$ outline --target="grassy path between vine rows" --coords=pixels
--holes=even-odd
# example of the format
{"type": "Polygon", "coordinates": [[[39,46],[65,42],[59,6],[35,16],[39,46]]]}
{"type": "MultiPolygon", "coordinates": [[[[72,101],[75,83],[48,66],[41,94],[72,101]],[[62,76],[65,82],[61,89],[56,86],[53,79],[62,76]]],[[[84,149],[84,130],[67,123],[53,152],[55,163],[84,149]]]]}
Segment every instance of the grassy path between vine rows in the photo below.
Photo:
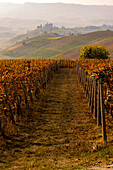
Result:
{"type": "MultiPolygon", "coordinates": [[[[11,141],[7,141],[6,145],[6,149],[0,148],[0,169],[9,169],[16,170],[14,169],[23,170],[27,170],[34,169],[32,170],[43,169],[90,169],[86,167],[89,167],[103,165],[113,163],[113,145],[112,134],[108,130],[109,135],[108,144],[105,146],[102,142],[101,128],[96,126],[96,120],[92,116],[89,109],[87,100],[83,91],[83,89],[78,82],[76,75],[75,69],[59,69],[55,74],[53,79],[48,83],[47,88],[43,95],[38,102],[34,103],[34,112],[29,122],[24,124],[21,129],[21,135],[15,138],[11,141]]],[[[113,129],[109,130],[113,131],[113,129]]]]}

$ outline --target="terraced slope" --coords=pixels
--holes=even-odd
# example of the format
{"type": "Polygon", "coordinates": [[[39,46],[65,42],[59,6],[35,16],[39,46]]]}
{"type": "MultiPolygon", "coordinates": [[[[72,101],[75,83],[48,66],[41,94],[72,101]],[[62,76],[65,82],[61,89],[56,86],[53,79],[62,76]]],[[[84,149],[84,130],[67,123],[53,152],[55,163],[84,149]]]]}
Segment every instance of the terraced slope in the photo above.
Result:
{"type": "Polygon", "coordinates": [[[66,58],[75,59],[75,58],[77,59],[79,55],[80,49],[81,49],[83,45],[93,44],[97,44],[104,45],[106,47],[110,54],[110,58],[111,57],[113,56],[113,47],[112,49],[113,43],[113,31],[96,31],[98,32],[89,33],[87,34],[71,36],[65,37],[59,40],[57,40],[47,45],[46,47],[52,49],[57,49],[61,51],[60,57],[61,56],[62,58],[62,56],[66,58]]]}
{"type": "Polygon", "coordinates": [[[106,47],[110,54],[110,57],[113,58],[113,31],[99,31],[95,32],[81,35],[75,35],[62,37],[58,37],[58,35],[52,34],[45,34],[41,36],[39,36],[33,37],[29,39],[29,38],[23,41],[19,42],[12,46],[0,52],[0,57],[21,58],[61,58],[61,57],[65,58],[74,59],[78,59],[80,50],[81,49],[83,45],[94,44],[98,44],[103,45],[106,47]]]}

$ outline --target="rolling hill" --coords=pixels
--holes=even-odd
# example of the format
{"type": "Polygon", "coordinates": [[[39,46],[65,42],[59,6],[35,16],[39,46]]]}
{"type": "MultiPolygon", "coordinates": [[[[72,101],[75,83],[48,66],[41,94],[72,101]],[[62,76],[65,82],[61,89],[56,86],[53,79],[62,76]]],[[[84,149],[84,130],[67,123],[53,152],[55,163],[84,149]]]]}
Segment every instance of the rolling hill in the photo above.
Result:
{"type": "Polygon", "coordinates": [[[57,58],[61,57],[73,59],[78,59],[80,50],[81,49],[83,45],[93,44],[97,44],[104,45],[109,52],[110,53],[110,57],[113,58],[113,31],[96,31],[98,32],[87,33],[89,34],[78,35],[74,35],[62,37],[58,37],[58,35],[52,34],[45,34],[27,39],[23,41],[18,42],[15,44],[5,49],[0,52],[0,58],[44,58],[57,58]]]}

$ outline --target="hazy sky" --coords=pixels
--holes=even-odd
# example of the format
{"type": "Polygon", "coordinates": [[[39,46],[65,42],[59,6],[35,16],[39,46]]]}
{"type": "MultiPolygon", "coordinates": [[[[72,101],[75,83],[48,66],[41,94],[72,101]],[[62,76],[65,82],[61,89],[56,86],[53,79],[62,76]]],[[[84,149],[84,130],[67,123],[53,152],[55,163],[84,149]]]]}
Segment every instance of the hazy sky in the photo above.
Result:
{"type": "Polygon", "coordinates": [[[113,5],[113,0],[93,0],[95,1],[89,0],[0,0],[0,2],[4,2],[17,3],[33,2],[40,3],[57,3],[55,2],[69,3],[81,4],[90,5],[94,4],[99,5],[113,5]]]}

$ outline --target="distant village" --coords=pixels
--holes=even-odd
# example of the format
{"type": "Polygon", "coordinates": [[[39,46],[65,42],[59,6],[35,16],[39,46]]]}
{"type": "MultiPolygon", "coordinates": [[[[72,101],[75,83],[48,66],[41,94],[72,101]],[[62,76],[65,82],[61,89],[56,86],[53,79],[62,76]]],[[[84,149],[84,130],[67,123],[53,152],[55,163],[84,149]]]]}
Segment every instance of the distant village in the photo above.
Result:
{"type": "Polygon", "coordinates": [[[101,26],[87,26],[77,27],[71,28],[67,28],[64,26],[60,27],[56,27],[53,23],[47,23],[43,26],[42,24],[38,26],[37,27],[38,31],[39,29],[39,34],[46,33],[54,32],[58,33],[63,36],[74,35],[78,35],[91,32],[97,31],[108,30],[113,31],[113,25],[107,25],[105,24],[101,26]]]}
{"type": "Polygon", "coordinates": [[[70,35],[74,35],[77,33],[72,29],[74,28],[67,28],[63,26],[61,28],[57,27],[54,25],[52,24],[54,23],[46,23],[43,27],[42,24],[38,26],[37,25],[37,29],[39,29],[39,32],[40,34],[45,33],[55,32],[58,33],[63,36],[63,35],[65,36],[68,35],[66,36],[70,35]]]}
{"type": "Polygon", "coordinates": [[[0,41],[1,41],[13,38],[15,36],[21,34],[28,34],[33,32],[34,31],[37,33],[34,35],[40,35],[46,33],[53,33],[57,35],[55,36],[64,36],[75,35],[79,35],[92,32],[96,31],[100,31],[105,30],[113,31],[113,25],[107,25],[105,24],[101,26],[89,26],[73,27],[74,28],[62,26],[60,27],[56,26],[52,23],[47,23],[44,25],[41,24],[36,27],[36,29],[32,30],[21,30],[15,29],[8,27],[0,27],[0,41]]]}

